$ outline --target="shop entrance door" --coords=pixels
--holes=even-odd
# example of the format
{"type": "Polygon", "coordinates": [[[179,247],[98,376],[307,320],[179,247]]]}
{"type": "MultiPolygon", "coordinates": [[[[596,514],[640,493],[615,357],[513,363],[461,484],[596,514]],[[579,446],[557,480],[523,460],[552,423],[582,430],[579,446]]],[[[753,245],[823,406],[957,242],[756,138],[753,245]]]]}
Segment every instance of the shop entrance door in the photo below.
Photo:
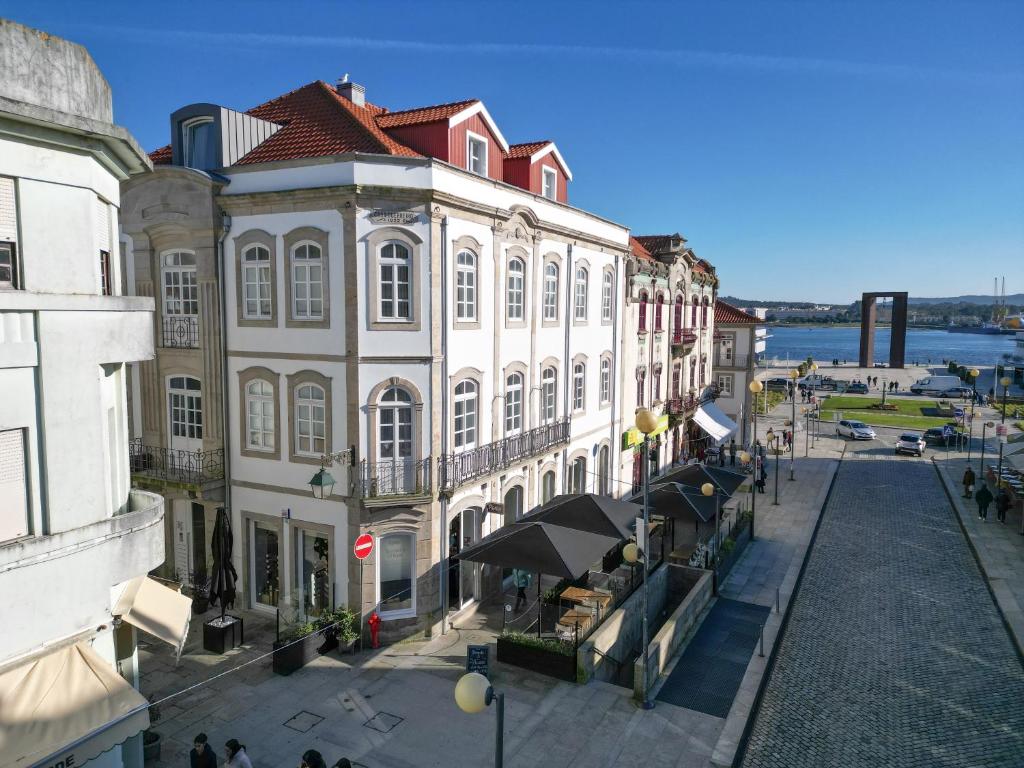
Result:
{"type": "Polygon", "coordinates": [[[256,521],[250,521],[250,581],[252,591],[251,598],[253,607],[260,610],[271,611],[278,607],[279,597],[279,533],[267,525],[256,521]]]}
{"type": "Polygon", "coordinates": [[[449,560],[448,581],[449,609],[453,611],[459,610],[476,598],[479,567],[476,563],[461,561],[457,554],[480,539],[481,510],[475,507],[464,510],[451,521],[449,528],[449,560]]]}

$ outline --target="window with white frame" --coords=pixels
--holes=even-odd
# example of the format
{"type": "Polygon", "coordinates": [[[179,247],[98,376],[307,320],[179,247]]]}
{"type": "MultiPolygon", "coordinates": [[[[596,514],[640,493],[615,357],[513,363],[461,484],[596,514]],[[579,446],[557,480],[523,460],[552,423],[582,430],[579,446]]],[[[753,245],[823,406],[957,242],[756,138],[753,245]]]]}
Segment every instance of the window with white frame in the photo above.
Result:
{"type": "Polygon", "coordinates": [[[605,270],[602,279],[602,301],[601,318],[603,322],[608,322],[612,321],[613,311],[614,281],[613,272],[605,270]]]}
{"type": "Polygon", "coordinates": [[[202,170],[211,170],[217,166],[216,153],[216,126],[212,117],[200,117],[188,121],[182,124],[183,158],[186,167],[202,170]]]}
{"type": "Polygon", "coordinates": [[[243,304],[243,318],[248,319],[269,319],[272,313],[270,251],[263,245],[252,245],[245,249],[242,256],[243,304]]]}
{"type": "Polygon", "coordinates": [[[261,379],[257,379],[248,383],[246,387],[247,441],[248,448],[255,450],[274,451],[274,388],[270,382],[261,379]]]}
{"type": "Polygon", "coordinates": [[[326,416],[324,389],[317,384],[302,384],[295,389],[295,453],[308,456],[318,456],[325,453],[326,416]]]}
{"type": "Polygon", "coordinates": [[[602,445],[599,451],[598,458],[598,493],[602,495],[610,495],[610,451],[608,445],[602,445]]]}
{"type": "Polygon", "coordinates": [[[378,442],[379,458],[383,461],[412,457],[413,425],[412,398],[406,390],[400,387],[392,386],[385,390],[378,403],[378,442]]]}
{"type": "Polygon", "coordinates": [[[555,496],[555,488],[556,476],[554,470],[550,470],[543,473],[542,478],[542,486],[541,503],[545,504],[555,496]]]}
{"type": "Polygon", "coordinates": [[[162,256],[163,306],[165,316],[198,316],[198,290],[196,274],[196,261],[194,253],[183,251],[172,251],[162,256]]]}
{"type": "Polygon", "coordinates": [[[473,173],[487,177],[488,157],[488,145],[487,140],[483,137],[467,131],[467,169],[473,173]]]}
{"type": "Polygon", "coordinates": [[[294,247],[292,253],[292,286],[293,318],[297,320],[321,320],[323,315],[322,253],[319,245],[309,242],[303,242],[294,247]]]}
{"type": "MultiPolygon", "coordinates": [[[[182,376],[174,376],[169,379],[169,397],[170,429],[172,438],[182,438],[188,440],[203,440],[203,429],[201,383],[197,378],[182,376]]],[[[186,447],[188,443],[180,443],[186,447]]]]}
{"type": "Polygon", "coordinates": [[[576,268],[574,295],[574,319],[578,321],[585,321],[587,317],[587,290],[588,272],[586,268],[582,267],[576,268]]]}
{"type": "Polygon", "coordinates": [[[18,287],[17,241],[18,235],[18,217],[16,201],[17,199],[14,178],[0,176],[0,289],[12,289],[18,287]]]}
{"type": "Polygon", "coordinates": [[[541,383],[541,420],[543,424],[549,424],[554,422],[557,414],[556,401],[556,372],[554,367],[548,367],[542,370],[541,383]]]}
{"type": "Polygon", "coordinates": [[[543,317],[544,321],[557,321],[557,307],[558,285],[559,269],[558,265],[549,262],[545,267],[543,291],[543,317]]]}
{"type": "Polygon", "coordinates": [[[718,386],[721,394],[727,396],[731,396],[733,389],[733,376],[722,374],[718,376],[718,386]]]}
{"type": "Polygon", "coordinates": [[[380,319],[384,321],[403,321],[411,319],[410,258],[409,249],[401,243],[389,242],[381,247],[379,255],[379,285],[380,319]]]}
{"type": "Polygon", "coordinates": [[[544,165],[542,168],[542,195],[551,200],[557,200],[557,172],[553,169],[544,165]]]}
{"type": "Polygon", "coordinates": [[[509,321],[522,321],[524,317],[524,287],[525,265],[522,259],[515,257],[508,261],[507,290],[507,316],[509,321]]]}
{"type": "Polygon", "coordinates": [[[16,282],[17,268],[15,243],[7,241],[0,241],[0,289],[10,289],[16,287],[16,282]]]}
{"type": "Polygon", "coordinates": [[[568,488],[568,492],[574,494],[582,494],[586,492],[587,482],[587,463],[586,458],[581,456],[575,459],[570,465],[570,470],[568,488]]]}
{"type": "Polygon", "coordinates": [[[415,533],[393,533],[378,538],[379,554],[379,582],[377,599],[379,606],[379,613],[384,618],[396,618],[415,615],[415,554],[416,548],[415,533]]]}
{"type": "Polygon", "coordinates": [[[582,411],[585,406],[585,385],[586,365],[581,362],[574,365],[573,374],[573,411],[582,411]]]}
{"type": "Polygon", "coordinates": [[[523,375],[517,372],[513,372],[507,376],[505,398],[505,432],[507,436],[517,434],[522,430],[523,410],[523,375]]]}
{"type": "Polygon", "coordinates": [[[476,256],[470,251],[464,250],[457,253],[456,264],[456,321],[474,321],[477,317],[476,294],[476,256]]]}
{"type": "Polygon", "coordinates": [[[454,445],[457,450],[465,450],[475,447],[477,432],[477,386],[475,382],[467,379],[460,382],[455,386],[454,411],[454,445]]]}
{"type": "Polygon", "coordinates": [[[606,357],[601,359],[600,366],[600,384],[599,391],[601,403],[609,403],[611,399],[611,360],[606,357]]]}

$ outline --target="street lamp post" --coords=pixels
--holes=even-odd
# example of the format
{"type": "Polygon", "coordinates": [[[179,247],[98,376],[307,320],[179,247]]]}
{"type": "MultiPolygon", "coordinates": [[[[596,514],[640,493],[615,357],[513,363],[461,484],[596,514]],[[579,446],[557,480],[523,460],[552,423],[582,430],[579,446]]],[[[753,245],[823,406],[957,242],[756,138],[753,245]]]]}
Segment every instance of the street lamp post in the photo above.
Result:
{"type": "Polygon", "coordinates": [[[810,435],[810,409],[806,406],[801,409],[805,419],[805,458],[809,457],[810,435]]]}
{"type": "Polygon", "coordinates": [[[752,408],[753,418],[753,438],[751,442],[751,448],[754,453],[754,483],[752,483],[751,523],[750,530],[750,540],[754,541],[756,500],[756,490],[754,486],[758,478],[760,457],[760,453],[757,447],[757,399],[763,389],[763,385],[760,381],[756,380],[751,381],[748,387],[750,391],[754,396],[754,407],[752,408]]]}
{"type": "MultiPolygon", "coordinates": [[[[648,645],[649,641],[648,612],[649,599],[648,578],[649,563],[647,553],[638,549],[634,543],[624,548],[623,557],[629,562],[643,561],[643,596],[642,641],[643,696],[640,707],[647,710],[655,707],[648,695],[649,681],[648,669],[649,655],[648,645]]],[[[646,550],[650,516],[649,499],[649,435],[657,428],[658,420],[654,413],[647,409],[641,409],[636,415],[636,427],[644,436],[642,469],[643,467],[643,543],[646,550]]],[[[638,542],[640,534],[638,530],[638,542]]]]}
{"type": "MultiPolygon", "coordinates": [[[[796,382],[800,375],[799,370],[794,369],[790,371],[790,376],[793,382],[792,417],[791,421],[793,430],[795,431],[796,421],[796,392],[798,388],[796,382]]],[[[789,480],[791,481],[795,480],[795,453],[794,446],[791,445],[790,475],[789,480]]],[[[816,368],[816,364],[812,363],[811,368],[812,372],[816,368]]]]}
{"type": "MultiPolygon", "coordinates": [[[[1002,413],[1000,423],[1005,425],[1006,416],[1008,387],[1011,383],[1011,379],[1007,376],[1003,376],[998,383],[1003,386],[1002,413]]],[[[999,444],[999,456],[996,481],[996,488],[999,489],[1002,483],[1002,477],[1003,445],[1004,435],[1000,434],[998,438],[999,444]]]]}
{"type": "Polygon", "coordinates": [[[701,485],[701,491],[704,496],[715,496],[715,542],[713,562],[713,567],[715,590],[715,594],[718,594],[719,584],[719,574],[718,570],[719,560],[720,534],[720,497],[712,483],[708,482],[701,485]]]}
{"type": "Polygon", "coordinates": [[[478,672],[471,672],[462,676],[456,685],[454,694],[456,702],[460,709],[470,714],[475,714],[482,711],[493,702],[496,704],[496,720],[495,755],[494,764],[495,768],[503,768],[503,731],[504,709],[504,694],[495,691],[486,677],[478,672]]]}
{"type": "Polygon", "coordinates": [[[968,449],[968,453],[967,460],[969,465],[971,460],[973,436],[973,423],[975,411],[975,405],[977,398],[977,390],[976,386],[977,378],[981,373],[977,368],[973,368],[968,372],[972,380],[972,388],[973,390],[969,428],[968,449]]]}
{"type": "Polygon", "coordinates": [[[769,428],[766,437],[766,441],[770,450],[775,454],[775,488],[773,505],[778,505],[779,458],[779,454],[776,445],[778,438],[773,429],[769,428]]]}
{"type": "Polygon", "coordinates": [[[994,422],[990,421],[983,423],[979,464],[978,478],[983,481],[984,477],[984,468],[985,442],[985,436],[987,428],[994,428],[995,426],[994,422]]]}

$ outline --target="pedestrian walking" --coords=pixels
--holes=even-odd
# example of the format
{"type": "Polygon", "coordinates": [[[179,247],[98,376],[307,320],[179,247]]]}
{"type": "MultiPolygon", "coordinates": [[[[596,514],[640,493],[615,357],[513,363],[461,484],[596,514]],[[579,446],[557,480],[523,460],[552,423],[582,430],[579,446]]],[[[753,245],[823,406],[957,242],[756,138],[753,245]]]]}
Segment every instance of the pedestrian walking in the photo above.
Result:
{"type": "Polygon", "coordinates": [[[729,451],[730,466],[735,466],[736,460],[736,455],[737,451],[736,444],[734,438],[731,437],[728,451],[729,451]]]}
{"type": "Polygon", "coordinates": [[[532,580],[532,574],[524,570],[518,569],[514,569],[513,574],[513,579],[517,590],[514,611],[519,612],[522,606],[525,606],[527,599],[525,591],[530,585],[532,580]]]}
{"type": "Polygon", "coordinates": [[[229,739],[225,745],[225,751],[226,759],[225,766],[228,768],[253,768],[252,763],[248,756],[244,745],[240,744],[237,739],[229,739]]]}
{"type": "Polygon", "coordinates": [[[327,768],[326,763],[321,754],[316,750],[311,750],[306,751],[302,756],[300,768],[327,768]]]}
{"type": "Polygon", "coordinates": [[[208,745],[208,738],[206,734],[201,732],[194,737],[193,743],[193,747],[189,754],[190,764],[190,768],[217,768],[217,761],[214,752],[208,745]]]}
{"type": "Polygon", "coordinates": [[[1001,484],[995,500],[997,513],[997,519],[1001,524],[1006,524],[1006,514],[1010,507],[1011,503],[1009,495],[1004,484],[1001,484]]]}
{"type": "Polygon", "coordinates": [[[984,482],[981,488],[976,492],[975,497],[978,506],[979,518],[987,522],[987,513],[988,507],[994,498],[993,495],[984,482]]]}
{"type": "Polygon", "coordinates": [[[968,465],[965,471],[962,479],[962,483],[964,487],[964,498],[971,498],[973,494],[976,477],[970,465],[968,465]]]}

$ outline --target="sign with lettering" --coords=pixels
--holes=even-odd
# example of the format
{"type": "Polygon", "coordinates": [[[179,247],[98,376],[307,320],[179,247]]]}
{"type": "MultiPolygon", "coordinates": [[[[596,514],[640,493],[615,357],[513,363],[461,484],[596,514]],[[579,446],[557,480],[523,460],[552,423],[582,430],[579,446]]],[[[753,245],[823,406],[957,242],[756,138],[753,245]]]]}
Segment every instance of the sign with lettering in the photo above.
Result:
{"type": "Polygon", "coordinates": [[[406,225],[414,223],[418,221],[421,214],[415,211],[403,210],[393,210],[375,209],[370,212],[368,217],[371,223],[378,224],[399,224],[406,225]]]}
{"type": "MultiPolygon", "coordinates": [[[[635,427],[633,427],[622,434],[622,449],[627,450],[643,443],[643,434],[635,427]]],[[[652,439],[667,431],[669,427],[669,419],[668,414],[664,414],[658,419],[657,428],[649,435],[652,439]]]]}
{"type": "Polygon", "coordinates": [[[489,678],[489,647],[486,645],[477,645],[469,644],[467,647],[466,672],[477,672],[489,678]]]}

